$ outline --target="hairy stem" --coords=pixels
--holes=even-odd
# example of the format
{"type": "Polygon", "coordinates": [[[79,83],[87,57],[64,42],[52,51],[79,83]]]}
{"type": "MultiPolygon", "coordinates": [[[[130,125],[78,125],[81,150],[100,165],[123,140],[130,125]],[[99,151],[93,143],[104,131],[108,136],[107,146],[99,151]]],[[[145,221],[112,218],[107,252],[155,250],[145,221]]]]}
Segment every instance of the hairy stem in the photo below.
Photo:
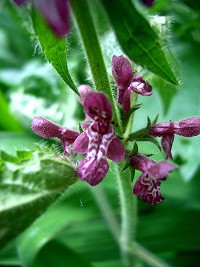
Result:
{"type": "Polygon", "coordinates": [[[169,265],[156,256],[152,253],[139,244],[135,242],[129,246],[129,252],[136,257],[146,263],[150,266],[155,267],[170,267],[170,265],[169,265]]]}
{"type": "Polygon", "coordinates": [[[129,253],[128,248],[131,243],[134,239],[135,235],[135,229],[137,221],[137,212],[136,197],[132,194],[132,190],[130,176],[130,170],[128,169],[122,171],[124,162],[120,162],[116,167],[116,174],[118,182],[119,192],[120,201],[121,207],[121,235],[120,240],[122,255],[124,263],[125,266],[128,267],[132,266],[132,262],[133,258],[129,253]]]}
{"type": "Polygon", "coordinates": [[[119,242],[120,228],[114,213],[111,206],[110,206],[109,202],[105,193],[102,189],[98,187],[93,187],[95,188],[91,188],[91,192],[92,192],[99,207],[108,226],[110,231],[112,234],[114,238],[117,243],[119,242]]]}
{"type": "Polygon", "coordinates": [[[97,91],[101,91],[105,93],[108,97],[111,103],[114,115],[114,119],[117,126],[117,128],[120,133],[122,132],[122,125],[119,113],[114,96],[113,96],[106,69],[101,49],[93,18],[90,9],[88,0],[71,0],[70,3],[76,20],[86,55],[91,71],[93,79],[94,84],[97,91]]]}

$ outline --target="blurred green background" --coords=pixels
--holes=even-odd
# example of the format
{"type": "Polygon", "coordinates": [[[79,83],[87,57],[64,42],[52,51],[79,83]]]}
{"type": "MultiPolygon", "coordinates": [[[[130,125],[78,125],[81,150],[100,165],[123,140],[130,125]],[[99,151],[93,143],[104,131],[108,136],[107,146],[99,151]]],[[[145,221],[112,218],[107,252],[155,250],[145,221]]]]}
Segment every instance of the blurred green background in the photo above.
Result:
{"type": "MultiPolygon", "coordinates": [[[[33,148],[35,142],[47,142],[36,136],[31,130],[31,122],[34,116],[43,116],[69,128],[78,129],[78,125],[83,116],[82,109],[74,94],[64,83],[52,67],[46,62],[31,28],[29,19],[24,20],[26,12],[17,8],[8,1],[0,1],[0,149],[13,154],[17,148],[33,148]]],[[[23,237],[16,240],[0,252],[0,266],[28,266],[31,257],[35,258],[34,266],[89,266],[118,267],[122,266],[118,247],[105,222],[95,197],[95,191],[85,183],[79,182],[72,187],[42,216],[27,230],[23,237]]],[[[166,200],[157,206],[149,206],[138,199],[138,210],[137,239],[141,244],[173,266],[199,266],[200,258],[200,160],[199,137],[187,139],[176,136],[172,151],[176,163],[181,167],[169,175],[167,181],[162,184],[161,190],[166,200]]],[[[159,113],[159,122],[182,119],[192,116],[200,116],[200,77],[200,3],[193,1],[169,1],[159,0],[150,11],[152,15],[158,12],[161,16],[172,16],[170,45],[180,70],[181,88],[174,89],[150,75],[149,82],[153,84],[153,95],[149,98],[139,97],[138,103],[143,103],[142,108],[136,112],[133,128],[138,129],[145,125],[147,116],[153,118],[159,113]]],[[[90,82],[88,70],[75,29],[69,37],[71,45],[69,56],[69,70],[77,84],[90,82]]],[[[114,172],[112,167],[105,180],[98,186],[106,195],[118,219],[119,217],[119,203],[114,172]]],[[[108,71],[111,75],[111,57],[113,53],[119,54],[120,50],[110,29],[102,27],[99,31],[101,36],[101,43],[106,50],[105,54],[108,71]]],[[[145,153],[154,153],[153,159],[162,160],[164,156],[160,153],[156,147],[148,143],[140,143],[140,150],[145,153]]],[[[139,261],[137,266],[147,266],[139,261]]]]}

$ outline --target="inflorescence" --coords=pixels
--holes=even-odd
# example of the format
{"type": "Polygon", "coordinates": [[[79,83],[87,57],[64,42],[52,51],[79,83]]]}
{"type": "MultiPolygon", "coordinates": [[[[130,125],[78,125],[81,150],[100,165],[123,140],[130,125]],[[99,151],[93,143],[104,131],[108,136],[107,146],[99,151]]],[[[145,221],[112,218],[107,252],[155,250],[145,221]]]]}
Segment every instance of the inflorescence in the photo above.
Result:
{"type": "MultiPolygon", "coordinates": [[[[159,123],[161,124],[150,123],[147,128],[139,131],[142,136],[148,140],[150,138],[161,137],[161,147],[166,155],[165,160],[157,163],[146,156],[141,154],[137,151],[128,151],[125,147],[126,140],[121,136],[117,136],[114,129],[112,109],[111,105],[106,95],[100,92],[95,92],[87,85],[80,85],[78,89],[80,94],[79,102],[82,104],[85,115],[85,119],[81,124],[82,129],[81,133],[58,125],[42,117],[34,117],[32,124],[32,128],[35,133],[45,138],[50,138],[55,137],[60,139],[65,156],[72,160],[72,150],[79,154],[85,154],[85,156],[77,166],[77,174],[80,179],[85,181],[94,186],[100,183],[106,175],[109,169],[108,158],[114,162],[119,162],[125,159],[125,165],[138,170],[142,172],[141,176],[136,181],[133,188],[133,193],[139,196],[144,201],[149,204],[155,204],[161,202],[164,198],[160,192],[160,187],[161,181],[165,180],[168,173],[177,168],[177,166],[167,161],[167,159],[172,159],[171,150],[175,134],[187,137],[195,136],[200,134],[200,117],[195,117],[175,122],[159,123]]],[[[144,96],[150,96],[152,93],[152,86],[140,76],[135,76],[130,63],[128,59],[123,56],[113,56],[112,61],[112,72],[117,89],[117,103],[123,111],[123,115],[125,118],[131,108],[131,103],[130,99],[132,92],[144,96]]],[[[128,141],[135,142],[133,133],[128,141]]]]}

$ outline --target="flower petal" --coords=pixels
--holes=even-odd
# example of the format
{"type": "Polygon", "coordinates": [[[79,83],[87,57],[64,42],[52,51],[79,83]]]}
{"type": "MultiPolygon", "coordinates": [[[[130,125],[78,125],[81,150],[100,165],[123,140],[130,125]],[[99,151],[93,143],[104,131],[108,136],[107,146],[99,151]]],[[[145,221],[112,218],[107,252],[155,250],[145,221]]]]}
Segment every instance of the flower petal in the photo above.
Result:
{"type": "Polygon", "coordinates": [[[28,0],[12,0],[19,6],[20,6],[24,4],[26,4],[24,3],[28,0]]]}
{"type": "Polygon", "coordinates": [[[132,90],[127,89],[124,95],[124,97],[122,102],[122,106],[125,112],[128,112],[130,109],[130,97],[132,92],[130,91],[132,90]]]}
{"type": "Polygon", "coordinates": [[[161,123],[153,125],[150,129],[150,135],[155,136],[161,137],[162,136],[166,135],[170,135],[174,134],[174,123],[172,122],[167,122],[165,123],[161,123]]]}
{"type": "Polygon", "coordinates": [[[150,178],[147,173],[145,173],[141,175],[136,182],[133,189],[133,194],[139,195],[142,200],[149,204],[156,204],[164,200],[164,197],[161,195],[160,190],[160,184],[162,184],[158,181],[155,181],[150,178]]]}
{"type": "MultiPolygon", "coordinates": [[[[121,55],[122,56],[116,56],[114,55],[112,59],[112,73],[116,83],[119,88],[119,89],[126,90],[130,84],[132,80],[133,74],[132,68],[130,63],[128,59],[121,55]]],[[[119,101],[120,105],[121,104],[120,102],[120,98],[119,101]]]]}
{"type": "Polygon", "coordinates": [[[107,155],[106,154],[107,158],[108,158],[115,162],[119,162],[123,160],[125,155],[125,150],[123,145],[120,140],[116,137],[115,137],[110,144],[108,148],[107,155]]]}
{"type": "Polygon", "coordinates": [[[142,1],[144,4],[145,5],[150,8],[153,4],[155,0],[142,0],[142,1]]]}
{"type": "Polygon", "coordinates": [[[98,154],[94,156],[91,156],[91,154],[88,154],[81,162],[78,166],[77,172],[78,176],[81,180],[83,180],[87,181],[90,185],[94,186],[100,183],[106,175],[108,171],[109,168],[108,163],[106,159],[101,157],[99,159],[98,154]]]}
{"type": "Polygon", "coordinates": [[[152,160],[141,154],[139,154],[135,153],[137,154],[132,154],[129,159],[129,162],[132,167],[143,172],[146,172],[147,171],[149,167],[154,166],[155,166],[156,162],[152,160]]]}
{"type": "Polygon", "coordinates": [[[73,145],[73,149],[76,153],[81,154],[87,153],[88,149],[89,139],[86,133],[84,132],[78,136],[73,145]]]}
{"type": "Polygon", "coordinates": [[[85,98],[88,93],[92,92],[92,90],[90,86],[83,84],[78,86],[78,90],[80,94],[80,96],[78,100],[79,100],[79,102],[83,105],[85,98]]]}
{"type": "Polygon", "coordinates": [[[48,24],[58,37],[64,36],[70,32],[70,17],[69,6],[69,2],[65,0],[55,0],[51,1],[47,0],[33,0],[33,2],[38,10],[39,10],[44,17],[48,24]]]}
{"type": "Polygon", "coordinates": [[[68,142],[69,144],[74,143],[74,142],[80,134],[79,133],[79,132],[72,130],[69,129],[65,127],[63,127],[62,130],[62,135],[61,139],[68,142]]]}
{"type": "Polygon", "coordinates": [[[134,92],[143,96],[150,96],[152,93],[152,86],[145,80],[144,80],[142,76],[138,76],[134,78],[130,85],[128,89],[129,90],[132,92],[134,92]]]}
{"type": "Polygon", "coordinates": [[[112,109],[110,104],[106,96],[102,93],[91,92],[86,95],[84,103],[84,110],[86,114],[94,120],[97,121],[95,120],[111,121],[112,117],[112,109]]]}
{"type": "Polygon", "coordinates": [[[163,136],[161,138],[161,144],[162,148],[166,155],[165,159],[173,159],[171,152],[172,147],[174,139],[174,134],[169,135],[163,136]]]}
{"type": "Polygon", "coordinates": [[[174,133],[178,135],[184,136],[185,137],[189,137],[196,136],[200,134],[200,117],[190,117],[192,118],[187,118],[187,119],[175,122],[174,123],[174,133]]]}
{"type": "Polygon", "coordinates": [[[35,117],[32,122],[32,130],[37,134],[45,138],[51,138],[53,137],[62,138],[62,134],[63,128],[60,126],[42,117],[35,117]]]}
{"type": "Polygon", "coordinates": [[[177,168],[175,165],[165,161],[164,161],[157,163],[153,166],[147,169],[149,170],[147,172],[149,176],[150,177],[154,180],[162,180],[166,178],[167,174],[177,168]]]}

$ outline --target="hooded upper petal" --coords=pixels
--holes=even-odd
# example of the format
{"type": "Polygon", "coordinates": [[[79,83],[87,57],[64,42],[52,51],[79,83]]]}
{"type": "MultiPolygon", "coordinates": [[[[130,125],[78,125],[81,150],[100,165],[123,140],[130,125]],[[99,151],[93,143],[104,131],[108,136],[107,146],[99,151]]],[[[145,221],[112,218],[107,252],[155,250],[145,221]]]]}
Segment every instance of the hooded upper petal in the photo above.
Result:
{"type": "Polygon", "coordinates": [[[80,96],[79,100],[82,105],[83,105],[85,98],[88,93],[92,92],[92,90],[90,86],[83,84],[82,84],[78,86],[78,90],[80,94],[80,96]]]}
{"type": "Polygon", "coordinates": [[[141,154],[139,154],[135,153],[137,154],[132,154],[129,159],[129,164],[134,168],[143,172],[146,172],[151,166],[155,166],[156,162],[152,160],[141,154]]]}
{"type": "Polygon", "coordinates": [[[39,10],[49,25],[58,37],[63,36],[69,33],[70,31],[70,19],[69,4],[68,0],[33,0],[33,2],[38,10],[39,10]]]}
{"type": "Polygon", "coordinates": [[[112,59],[112,73],[116,83],[120,90],[121,89],[126,90],[130,84],[132,80],[133,76],[133,73],[131,65],[128,59],[125,57],[121,55],[122,56],[116,56],[114,55],[112,59]]]}
{"type": "Polygon", "coordinates": [[[184,136],[185,137],[189,137],[196,136],[200,134],[200,117],[193,117],[189,118],[175,122],[174,123],[174,133],[178,135],[184,136]]]}
{"type": "Polygon", "coordinates": [[[106,121],[110,122],[112,118],[112,109],[110,104],[106,96],[102,93],[91,92],[86,95],[84,103],[84,110],[87,115],[91,118],[96,121],[99,120],[106,121]]]}
{"type": "Polygon", "coordinates": [[[62,133],[63,129],[62,127],[42,117],[35,117],[32,122],[32,130],[37,134],[45,138],[50,138],[55,137],[60,138],[62,137],[62,133]]]}

